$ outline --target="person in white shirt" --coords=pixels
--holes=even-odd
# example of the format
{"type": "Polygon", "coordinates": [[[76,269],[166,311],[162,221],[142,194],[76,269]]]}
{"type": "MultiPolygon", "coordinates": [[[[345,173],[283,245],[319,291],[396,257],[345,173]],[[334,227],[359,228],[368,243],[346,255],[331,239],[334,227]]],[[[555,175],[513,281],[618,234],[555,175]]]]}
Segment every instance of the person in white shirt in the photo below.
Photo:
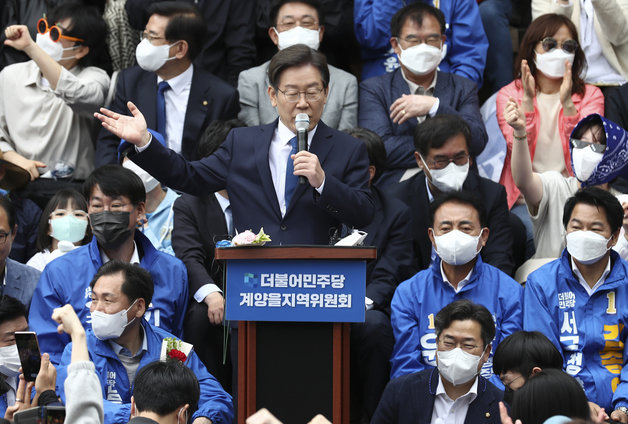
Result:
{"type": "Polygon", "coordinates": [[[495,332],[495,324],[491,313],[483,306],[466,299],[452,302],[439,311],[433,319],[437,337],[437,367],[393,379],[387,386],[373,418],[372,422],[380,424],[391,423],[399,424],[422,423],[441,424],[483,423],[500,423],[499,410],[499,403],[503,398],[503,392],[478,374],[489,357],[495,332]]]}
{"type": "Polygon", "coordinates": [[[37,39],[33,41],[26,25],[13,25],[5,28],[6,44],[26,53],[32,60],[8,66],[0,72],[0,148],[5,159],[29,171],[32,180],[42,177],[53,177],[52,172],[61,161],[77,180],[85,179],[93,169],[94,149],[94,120],[91,115],[104,103],[110,83],[109,77],[105,71],[89,64],[95,63],[105,45],[106,25],[95,7],[87,7],[82,2],[70,1],[61,4],[46,17],[39,20],[37,39]]]}

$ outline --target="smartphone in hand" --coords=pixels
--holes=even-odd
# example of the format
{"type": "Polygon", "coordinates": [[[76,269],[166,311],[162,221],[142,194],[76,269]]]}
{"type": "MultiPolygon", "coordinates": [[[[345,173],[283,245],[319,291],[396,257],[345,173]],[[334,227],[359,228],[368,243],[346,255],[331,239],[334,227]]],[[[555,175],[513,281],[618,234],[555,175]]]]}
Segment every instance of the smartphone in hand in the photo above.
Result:
{"type": "Polygon", "coordinates": [[[25,331],[23,332],[19,331],[15,333],[15,337],[22,367],[23,374],[26,381],[35,381],[36,378],[40,369],[41,356],[36,333],[31,331],[25,331]]]}

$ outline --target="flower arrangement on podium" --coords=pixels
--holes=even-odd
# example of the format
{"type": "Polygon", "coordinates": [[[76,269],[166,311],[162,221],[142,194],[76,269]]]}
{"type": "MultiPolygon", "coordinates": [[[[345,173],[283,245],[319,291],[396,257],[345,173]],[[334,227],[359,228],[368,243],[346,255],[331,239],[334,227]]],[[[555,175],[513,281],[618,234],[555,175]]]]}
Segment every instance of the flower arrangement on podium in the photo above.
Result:
{"type": "Polygon", "coordinates": [[[256,234],[249,230],[244,231],[237,234],[233,237],[231,241],[227,240],[222,240],[217,243],[216,247],[246,246],[261,246],[268,242],[272,240],[268,235],[264,233],[263,226],[257,234],[256,234]]]}

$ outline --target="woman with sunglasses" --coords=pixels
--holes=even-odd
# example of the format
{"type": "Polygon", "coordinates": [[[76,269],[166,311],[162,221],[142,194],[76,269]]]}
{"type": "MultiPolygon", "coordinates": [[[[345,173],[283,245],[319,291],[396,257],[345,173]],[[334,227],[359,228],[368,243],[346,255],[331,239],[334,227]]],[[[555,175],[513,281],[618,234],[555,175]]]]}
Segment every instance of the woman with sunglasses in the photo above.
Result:
{"type": "Polygon", "coordinates": [[[81,180],[86,178],[93,169],[94,143],[94,121],[91,114],[104,104],[110,81],[109,77],[105,71],[93,65],[98,62],[105,45],[106,25],[95,6],[87,6],[79,0],[62,1],[46,16],[38,21],[36,41],[32,39],[26,25],[12,25],[3,30],[6,37],[4,44],[26,53],[31,60],[6,66],[0,73],[0,147],[6,159],[29,171],[32,180],[50,175],[44,168],[48,166],[51,172],[58,161],[63,161],[74,165],[74,179],[81,180]]]}
{"type": "Polygon", "coordinates": [[[500,181],[506,188],[509,207],[521,217],[526,218],[525,205],[511,173],[511,158],[513,143],[517,143],[513,128],[507,123],[502,114],[510,98],[514,99],[522,108],[525,120],[525,130],[534,172],[556,171],[565,176],[573,175],[570,158],[569,137],[574,127],[583,117],[593,113],[604,113],[604,99],[599,89],[593,86],[585,84],[581,77],[586,66],[584,54],[578,43],[578,34],[572,22],[564,16],[555,14],[547,14],[538,18],[531,23],[521,42],[519,53],[515,63],[515,74],[519,78],[500,90],[497,97],[498,123],[507,142],[507,153],[500,181]]]}

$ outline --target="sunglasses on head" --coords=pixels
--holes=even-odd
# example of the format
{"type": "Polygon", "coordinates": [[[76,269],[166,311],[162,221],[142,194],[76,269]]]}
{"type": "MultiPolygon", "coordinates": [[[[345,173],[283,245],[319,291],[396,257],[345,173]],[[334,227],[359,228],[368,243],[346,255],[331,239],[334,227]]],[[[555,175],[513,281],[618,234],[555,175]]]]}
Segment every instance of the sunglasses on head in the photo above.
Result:
{"type": "Polygon", "coordinates": [[[49,26],[46,18],[40,18],[37,24],[37,29],[38,33],[43,35],[49,32],[50,39],[54,42],[58,42],[61,38],[77,42],[84,42],[84,40],[79,38],[63,35],[63,29],[57,25],[49,26]]]}
{"type": "MultiPolygon", "coordinates": [[[[567,53],[572,54],[577,50],[578,45],[577,41],[572,39],[568,39],[570,40],[565,40],[562,44],[560,48],[567,53]]],[[[542,48],[547,52],[556,48],[558,44],[557,40],[551,37],[545,37],[541,42],[542,48]]]]}
{"type": "Polygon", "coordinates": [[[597,143],[594,143],[572,138],[571,141],[572,147],[578,149],[582,149],[588,147],[590,147],[592,151],[596,152],[597,153],[604,153],[605,149],[606,149],[606,145],[597,143]]]}

